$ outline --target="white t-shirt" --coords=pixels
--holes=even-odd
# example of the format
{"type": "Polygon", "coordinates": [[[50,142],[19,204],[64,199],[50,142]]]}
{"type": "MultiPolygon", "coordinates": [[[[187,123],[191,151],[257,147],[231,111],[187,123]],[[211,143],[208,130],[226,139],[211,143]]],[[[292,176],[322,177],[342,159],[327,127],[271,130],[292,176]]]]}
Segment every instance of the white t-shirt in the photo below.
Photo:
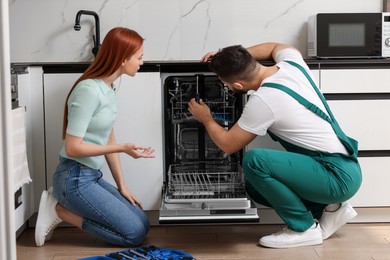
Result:
{"type": "MultiPolygon", "coordinates": [[[[237,124],[244,130],[262,136],[266,134],[268,130],[282,139],[290,143],[306,149],[323,151],[333,153],[340,153],[349,154],[337,137],[329,123],[302,105],[292,97],[283,91],[272,88],[260,86],[250,97],[237,124]]],[[[317,94],[302,72],[297,68],[285,62],[287,60],[296,62],[305,68],[311,77],[311,73],[307,65],[304,61],[300,53],[293,49],[283,49],[276,55],[275,62],[279,69],[276,73],[265,79],[262,83],[269,82],[281,84],[291,89],[318,107],[327,114],[326,110],[317,94]]]]}

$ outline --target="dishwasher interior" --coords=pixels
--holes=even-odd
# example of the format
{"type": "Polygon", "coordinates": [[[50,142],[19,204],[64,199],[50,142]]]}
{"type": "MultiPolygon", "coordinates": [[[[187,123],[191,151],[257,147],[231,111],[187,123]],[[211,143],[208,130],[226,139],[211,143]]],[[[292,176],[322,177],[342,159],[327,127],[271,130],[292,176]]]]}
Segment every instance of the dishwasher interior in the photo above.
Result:
{"type": "Polygon", "coordinates": [[[209,107],[215,120],[226,129],[232,128],[242,111],[244,98],[240,95],[232,92],[214,75],[198,74],[162,75],[164,114],[165,152],[164,181],[162,201],[159,220],[160,223],[239,222],[258,222],[257,209],[245,193],[245,182],[241,167],[242,151],[229,155],[220,150],[209,137],[203,125],[193,118],[188,109],[188,102],[193,98],[197,99],[201,98],[209,107]]]}

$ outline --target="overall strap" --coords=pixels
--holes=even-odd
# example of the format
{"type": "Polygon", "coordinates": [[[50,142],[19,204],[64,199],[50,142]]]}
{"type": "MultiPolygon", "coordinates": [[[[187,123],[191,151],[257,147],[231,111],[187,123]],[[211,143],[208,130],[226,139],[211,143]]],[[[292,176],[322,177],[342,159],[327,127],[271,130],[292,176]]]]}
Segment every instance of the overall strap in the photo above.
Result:
{"type": "Polygon", "coordinates": [[[291,96],[297,101],[304,106],[325,120],[326,121],[330,123],[332,123],[333,119],[332,119],[319,108],[315,105],[291,89],[281,84],[273,83],[267,83],[269,82],[262,84],[262,87],[268,87],[277,89],[281,90],[285,92],[291,96]]]}
{"type": "Polygon", "coordinates": [[[327,103],[325,98],[318,88],[313,80],[308,73],[305,68],[304,68],[299,64],[295,62],[291,61],[285,61],[288,63],[293,66],[297,68],[303,73],[314,89],[321,100],[327,112],[334,122],[335,121],[336,121],[327,103]]]}
{"type": "Polygon", "coordinates": [[[313,80],[304,68],[300,65],[294,62],[290,61],[285,61],[288,63],[296,67],[303,73],[310,83],[315,90],[317,94],[321,100],[329,115],[329,116],[325,113],[319,108],[297,93],[291,89],[283,85],[275,83],[264,83],[261,87],[268,87],[278,89],[285,92],[296,100],[308,109],[316,114],[329,123],[330,123],[334,131],[349,153],[352,157],[353,156],[356,160],[358,151],[357,145],[357,141],[349,137],[344,133],[335,119],[324,97],[317,87],[313,80]]]}

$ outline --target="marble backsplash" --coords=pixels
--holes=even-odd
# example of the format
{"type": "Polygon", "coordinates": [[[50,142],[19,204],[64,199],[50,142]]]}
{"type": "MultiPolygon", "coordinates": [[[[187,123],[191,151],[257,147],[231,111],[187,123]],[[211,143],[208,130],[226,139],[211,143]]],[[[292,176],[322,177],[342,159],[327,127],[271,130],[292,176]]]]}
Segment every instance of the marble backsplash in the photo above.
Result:
{"type": "Polygon", "coordinates": [[[94,20],[92,16],[81,16],[81,31],[73,30],[76,14],[80,10],[88,10],[95,11],[100,17],[100,37],[102,41],[106,33],[112,28],[118,26],[128,27],[137,31],[145,38],[145,49],[144,60],[149,61],[174,60],[199,60],[204,53],[233,44],[240,44],[247,46],[266,41],[276,41],[294,45],[306,56],[307,26],[307,18],[311,15],[321,12],[382,12],[382,0],[272,0],[117,0],[85,0],[81,1],[71,0],[9,0],[10,18],[11,62],[82,62],[91,61],[93,57],[91,50],[93,46],[92,37],[95,32],[94,20]]]}

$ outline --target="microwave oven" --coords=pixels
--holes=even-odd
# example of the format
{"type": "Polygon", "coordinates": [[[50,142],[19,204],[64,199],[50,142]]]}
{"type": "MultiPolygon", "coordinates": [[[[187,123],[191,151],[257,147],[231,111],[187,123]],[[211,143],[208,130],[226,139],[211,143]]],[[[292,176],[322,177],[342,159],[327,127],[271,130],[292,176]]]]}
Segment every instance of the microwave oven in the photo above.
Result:
{"type": "Polygon", "coordinates": [[[326,59],[339,58],[385,58],[390,57],[390,12],[382,13],[319,13],[308,18],[308,56],[313,57],[326,59]]]}

